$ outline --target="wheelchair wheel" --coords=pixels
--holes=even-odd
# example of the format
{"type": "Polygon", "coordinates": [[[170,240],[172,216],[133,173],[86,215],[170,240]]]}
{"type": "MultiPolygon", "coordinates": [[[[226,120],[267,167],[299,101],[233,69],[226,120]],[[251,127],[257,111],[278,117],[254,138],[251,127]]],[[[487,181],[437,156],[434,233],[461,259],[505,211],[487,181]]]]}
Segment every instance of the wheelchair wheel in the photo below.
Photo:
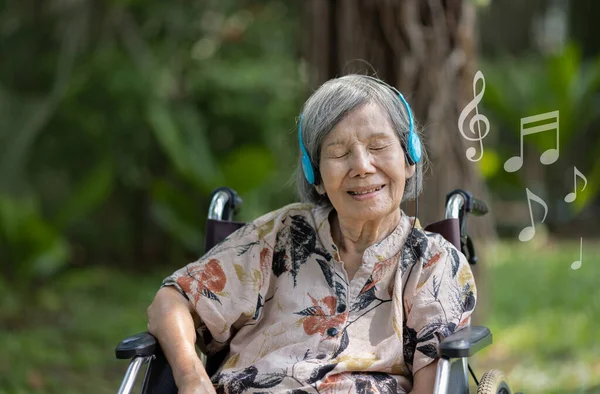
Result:
{"type": "Polygon", "coordinates": [[[511,392],[504,375],[501,371],[497,370],[492,370],[485,372],[481,379],[477,390],[477,394],[511,394],[511,392]]]}

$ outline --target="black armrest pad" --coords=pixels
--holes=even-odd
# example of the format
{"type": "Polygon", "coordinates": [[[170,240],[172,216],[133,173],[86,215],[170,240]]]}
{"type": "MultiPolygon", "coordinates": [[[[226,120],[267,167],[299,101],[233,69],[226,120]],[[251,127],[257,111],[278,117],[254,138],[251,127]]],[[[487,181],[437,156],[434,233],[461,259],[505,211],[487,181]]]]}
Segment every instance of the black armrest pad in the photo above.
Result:
{"type": "Polygon", "coordinates": [[[155,337],[148,332],[144,332],[132,336],[122,340],[116,348],[115,352],[117,359],[129,359],[135,356],[149,356],[154,355],[158,343],[155,337]]]}
{"type": "Polygon", "coordinates": [[[492,335],[489,329],[483,326],[472,326],[460,330],[456,332],[442,341],[438,348],[439,356],[447,358],[458,358],[469,357],[492,343],[492,335]]]}

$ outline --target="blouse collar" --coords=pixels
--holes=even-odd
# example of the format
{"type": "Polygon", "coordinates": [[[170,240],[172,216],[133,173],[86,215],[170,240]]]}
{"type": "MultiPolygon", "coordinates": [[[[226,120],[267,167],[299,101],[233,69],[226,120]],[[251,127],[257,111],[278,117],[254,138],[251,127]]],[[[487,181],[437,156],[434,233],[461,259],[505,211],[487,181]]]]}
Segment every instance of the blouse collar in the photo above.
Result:
{"type": "MultiPolygon", "coordinates": [[[[409,234],[414,221],[414,217],[408,217],[401,209],[401,218],[396,228],[385,238],[379,242],[368,247],[363,254],[363,262],[368,263],[386,260],[400,253],[409,234]]],[[[325,248],[340,261],[339,255],[337,253],[337,247],[332,238],[331,230],[329,220],[329,215],[333,212],[333,207],[316,206],[312,209],[318,235],[325,248]]]]}

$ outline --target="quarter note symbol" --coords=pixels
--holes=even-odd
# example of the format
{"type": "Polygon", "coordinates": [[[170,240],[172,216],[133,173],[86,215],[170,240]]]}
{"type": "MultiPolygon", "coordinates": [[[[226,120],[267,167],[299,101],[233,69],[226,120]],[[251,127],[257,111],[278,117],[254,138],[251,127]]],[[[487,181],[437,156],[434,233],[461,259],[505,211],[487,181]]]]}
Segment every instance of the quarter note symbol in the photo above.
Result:
{"type": "Polygon", "coordinates": [[[580,268],[582,264],[582,238],[580,238],[580,256],[579,260],[575,261],[571,264],[571,269],[576,270],[580,268]]]}
{"type": "Polygon", "coordinates": [[[474,99],[469,102],[460,114],[458,121],[458,125],[459,131],[463,137],[469,141],[475,141],[479,142],[480,148],[480,155],[475,159],[476,151],[475,147],[469,147],[466,151],[466,158],[474,162],[480,161],[484,153],[483,146],[483,140],[488,134],[490,130],[490,124],[488,119],[485,115],[479,114],[477,106],[482,100],[485,89],[485,79],[481,71],[477,71],[473,80],[473,89],[474,99]],[[467,117],[474,109],[475,113],[469,122],[469,131],[476,136],[472,137],[464,133],[463,126],[467,117]],[[480,79],[482,82],[481,92],[477,93],[477,83],[480,79]],[[485,127],[483,134],[479,123],[482,122],[485,127]]]}
{"type": "Polygon", "coordinates": [[[586,188],[587,184],[587,180],[585,176],[575,167],[574,168],[574,192],[569,193],[565,196],[564,201],[568,203],[572,203],[576,199],[577,195],[577,187],[576,189],[577,181],[577,177],[579,176],[584,181],[584,185],[582,189],[580,190],[582,191],[586,188]]]}
{"type": "Polygon", "coordinates": [[[531,201],[532,200],[538,203],[543,206],[545,211],[544,216],[541,221],[543,223],[547,215],[548,211],[548,207],[544,200],[539,197],[532,192],[526,187],[527,199],[531,223],[531,226],[528,226],[522,229],[518,237],[521,242],[525,242],[529,241],[534,237],[535,233],[535,225],[532,212],[531,201]]]}
{"type": "Polygon", "coordinates": [[[514,172],[520,169],[523,164],[523,144],[525,136],[551,130],[556,130],[556,148],[547,149],[540,157],[540,162],[545,165],[553,164],[559,157],[559,110],[523,118],[521,118],[520,131],[520,155],[509,158],[504,165],[505,172],[514,172]],[[545,121],[550,121],[550,122],[539,125],[527,127],[529,124],[543,122],[545,121]]]}

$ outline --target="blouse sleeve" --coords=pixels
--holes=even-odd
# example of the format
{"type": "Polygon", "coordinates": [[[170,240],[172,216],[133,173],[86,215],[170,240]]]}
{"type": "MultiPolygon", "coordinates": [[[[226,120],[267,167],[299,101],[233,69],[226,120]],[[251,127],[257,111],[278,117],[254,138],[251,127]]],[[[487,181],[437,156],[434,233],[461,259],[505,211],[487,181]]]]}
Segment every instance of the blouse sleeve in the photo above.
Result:
{"type": "Polygon", "coordinates": [[[413,355],[412,359],[405,360],[410,366],[412,360],[412,370],[413,374],[434,361],[437,357],[437,347],[441,340],[457,330],[470,325],[470,316],[474,309],[476,301],[476,288],[471,269],[464,255],[438,234],[426,233],[421,233],[426,242],[419,242],[428,246],[413,268],[413,272],[407,280],[407,286],[404,299],[407,305],[407,317],[405,331],[405,354],[413,355]]]}
{"type": "Polygon", "coordinates": [[[260,310],[269,287],[272,262],[273,229],[274,219],[269,222],[261,225],[256,222],[246,225],[232,234],[197,261],[189,264],[163,280],[162,286],[174,286],[188,299],[200,318],[200,344],[209,354],[220,350],[244,324],[260,319],[260,310]]]}

